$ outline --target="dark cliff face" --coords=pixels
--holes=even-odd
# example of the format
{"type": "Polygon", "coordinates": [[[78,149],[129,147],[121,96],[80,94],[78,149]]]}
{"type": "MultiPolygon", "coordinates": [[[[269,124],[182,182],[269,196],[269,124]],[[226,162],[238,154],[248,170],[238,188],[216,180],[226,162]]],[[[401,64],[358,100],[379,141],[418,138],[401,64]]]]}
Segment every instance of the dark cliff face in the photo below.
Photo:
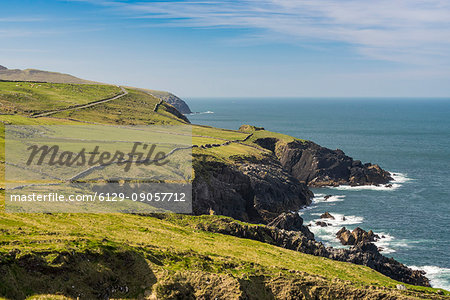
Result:
{"type": "Polygon", "coordinates": [[[183,120],[187,123],[191,123],[190,122],[186,116],[182,113],[175,107],[167,105],[166,106],[166,110],[170,113],[183,120]]]}
{"type": "Polygon", "coordinates": [[[181,99],[175,95],[171,93],[163,91],[146,89],[139,89],[157,98],[166,102],[171,105],[182,114],[188,114],[192,113],[188,105],[181,99]]]}
{"type": "Polygon", "coordinates": [[[196,168],[196,175],[193,185],[193,209],[195,214],[214,214],[230,216],[238,220],[267,223],[282,213],[288,211],[296,211],[305,206],[310,204],[313,195],[305,185],[301,183],[284,170],[277,161],[269,159],[263,162],[241,163],[230,165],[218,162],[203,162],[200,170],[196,168]]]}
{"type": "Polygon", "coordinates": [[[341,150],[332,150],[321,146],[309,141],[296,141],[276,146],[275,153],[278,158],[285,169],[300,181],[312,186],[336,186],[341,184],[345,184],[354,186],[363,185],[375,185],[386,184],[393,179],[388,172],[383,170],[377,165],[373,165],[369,163],[365,164],[348,156],[341,150]]]}
{"type": "Polygon", "coordinates": [[[169,94],[165,101],[173,106],[180,112],[183,114],[188,114],[192,113],[192,112],[186,102],[181,99],[178,97],[172,94],[169,94]]]}
{"type": "Polygon", "coordinates": [[[195,214],[217,214],[229,216],[244,221],[268,223],[283,212],[295,211],[309,204],[313,195],[307,186],[333,186],[341,184],[358,185],[385,184],[392,180],[389,173],[383,170],[378,165],[364,164],[347,156],[340,150],[331,150],[308,141],[295,141],[288,143],[284,143],[275,138],[263,138],[255,141],[261,147],[271,150],[274,155],[258,162],[243,162],[232,164],[227,164],[216,162],[203,162],[197,165],[195,179],[193,185],[193,205],[195,214]]]}
{"type": "Polygon", "coordinates": [[[174,107],[182,114],[188,114],[192,113],[192,112],[189,107],[182,99],[171,93],[159,93],[155,92],[154,95],[155,96],[160,99],[163,100],[168,103],[174,107]]]}

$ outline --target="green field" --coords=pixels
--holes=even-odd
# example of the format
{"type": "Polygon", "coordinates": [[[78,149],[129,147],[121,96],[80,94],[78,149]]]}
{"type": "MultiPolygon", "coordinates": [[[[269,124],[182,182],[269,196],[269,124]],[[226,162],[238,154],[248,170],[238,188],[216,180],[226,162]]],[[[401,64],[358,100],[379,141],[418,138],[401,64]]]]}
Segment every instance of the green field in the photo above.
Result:
{"type": "Polygon", "coordinates": [[[59,109],[91,102],[112,97],[121,93],[121,89],[116,86],[108,85],[92,85],[45,83],[21,82],[0,82],[0,113],[10,113],[29,114],[59,109]]]}

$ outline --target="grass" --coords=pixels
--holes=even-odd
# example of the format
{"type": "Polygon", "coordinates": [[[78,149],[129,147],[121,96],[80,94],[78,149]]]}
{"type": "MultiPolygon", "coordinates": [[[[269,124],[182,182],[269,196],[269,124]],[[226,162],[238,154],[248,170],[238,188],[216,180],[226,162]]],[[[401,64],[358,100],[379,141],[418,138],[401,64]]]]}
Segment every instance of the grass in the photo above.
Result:
{"type": "Polygon", "coordinates": [[[87,85],[73,84],[43,83],[22,82],[0,82],[0,112],[5,113],[15,113],[28,114],[58,109],[91,102],[112,97],[121,93],[120,87],[109,85],[101,85],[85,84],[87,85]]]}
{"type": "Polygon", "coordinates": [[[224,140],[244,140],[248,135],[248,133],[245,133],[237,131],[225,129],[216,128],[207,126],[197,125],[193,125],[193,127],[192,131],[193,135],[204,136],[212,137],[217,138],[224,140]]]}
{"type": "MultiPolygon", "coordinates": [[[[196,270],[201,267],[210,273],[221,274],[233,274],[233,276],[250,276],[262,272],[267,275],[288,270],[299,271],[331,281],[335,278],[349,282],[353,285],[363,287],[368,285],[395,288],[397,282],[367,267],[325,259],[250,240],[196,230],[197,224],[212,222],[221,216],[179,216],[162,220],[154,217],[123,214],[8,214],[0,213],[1,249],[0,257],[6,260],[7,254],[21,249],[15,257],[16,262],[31,254],[40,254],[48,264],[56,264],[55,259],[59,254],[69,252],[80,253],[104,251],[110,247],[110,257],[116,252],[126,252],[131,255],[160,257],[159,261],[165,271],[196,270]],[[234,268],[227,267],[231,263],[234,268]]],[[[409,290],[430,293],[435,293],[435,289],[407,285],[409,290]]],[[[40,288],[31,286],[27,295],[31,295],[40,288]]],[[[4,292],[11,283],[7,281],[2,283],[4,292]]],[[[118,261],[117,264],[108,268],[119,268],[118,272],[123,272],[118,261]]],[[[136,292],[141,292],[136,286],[136,292]]]]}
{"type": "Polygon", "coordinates": [[[115,100],[79,110],[67,111],[57,113],[53,115],[54,117],[65,118],[69,118],[82,121],[121,125],[147,125],[156,124],[163,125],[184,124],[184,121],[174,116],[163,113],[154,112],[153,110],[155,106],[160,100],[150,95],[140,91],[128,89],[129,94],[115,100]]]}

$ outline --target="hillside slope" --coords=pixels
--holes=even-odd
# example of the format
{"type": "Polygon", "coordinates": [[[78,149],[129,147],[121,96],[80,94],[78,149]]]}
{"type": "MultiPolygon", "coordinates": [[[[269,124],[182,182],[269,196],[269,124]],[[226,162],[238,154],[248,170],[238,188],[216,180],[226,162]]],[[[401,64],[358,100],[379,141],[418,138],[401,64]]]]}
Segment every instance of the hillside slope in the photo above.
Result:
{"type": "Polygon", "coordinates": [[[0,284],[0,295],[12,299],[22,299],[30,295],[57,294],[72,298],[89,299],[121,298],[134,299],[153,296],[159,299],[192,299],[196,297],[207,299],[295,299],[307,298],[334,299],[338,298],[355,299],[446,299],[439,290],[407,285],[408,290],[402,291],[396,289],[397,282],[366,267],[321,258],[281,248],[266,243],[200,230],[206,224],[213,224],[222,217],[212,216],[193,217],[185,216],[161,219],[150,216],[141,216],[125,214],[6,214],[0,213],[1,242],[0,269],[2,276],[0,284]]]}

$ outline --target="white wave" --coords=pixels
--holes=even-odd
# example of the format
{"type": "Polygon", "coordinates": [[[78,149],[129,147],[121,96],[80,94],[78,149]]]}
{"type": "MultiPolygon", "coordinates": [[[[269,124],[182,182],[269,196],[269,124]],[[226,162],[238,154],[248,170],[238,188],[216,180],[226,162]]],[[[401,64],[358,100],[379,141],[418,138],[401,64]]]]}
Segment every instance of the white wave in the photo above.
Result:
{"type": "Polygon", "coordinates": [[[435,288],[441,288],[450,291],[450,268],[443,268],[435,266],[409,266],[411,269],[422,270],[426,272],[425,276],[429,279],[430,279],[430,284],[435,288]]]}
{"type": "MultiPolygon", "coordinates": [[[[341,214],[330,212],[330,214],[336,219],[323,218],[325,219],[319,218],[315,219],[311,222],[309,227],[312,232],[321,240],[325,242],[329,246],[338,247],[344,247],[339,241],[336,236],[336,233],[344,226],[359,224],[363,222],[363,217],[355,216],[346,216],[341,214]],[[316,225],[316,221],[321,221],[329,224],[325,227],[321,227],[320,225],[316,225]]],[[[312,213],[311,215],[321,216],[321,213],[312,213]]]]}
{"type": "Polygon", "coordinates": [[[214,114],[214,112],[212,111],[207,111],[203,112],[193,112],[189,114],[186,115],[191,115],[206,114],[214,114]]]}
{"type": "Polygon", "coordinates": [[[318,207],[315,205],[308,205],[310,206],[306,206],[300,209],[298,212],[299,215],[302,215],[305,211],[313,209],[318,207]]]}
{"type": "MultiPolygon", "coordinates": [[[[324,218],[326,219],[318,218],[313,221],[324,221],[327,223],[332,224],[329,226],[339,226],[350,225],[359,224],[363,222],[364,218],[359,216],[353,216],[351,215],[349,216],[342,214],[331,212],[329,213],[336,219],[324,218]]],[[[321,216],[321,213],[313,213],[311,215],[321,216]]]]}
{"type": "Polygon", "coordinates": [[[373,243],[380,249],[380,253],[384,254],[388,254],[396,252],[396,250],[392,248],[390,248],[392,243],[394,239],[394,237],[388,234],[384,233],[376,233],[378,232],[374,233],[380,237],[380,239],[373,243]]]}
{"type": "Polygon", "coordinates": [[[329,195],[332,196],[327,198],[327,199],[324,198],[328,195],[322,194],[316,194],[313,199],[313,203],[330,202],[340,202],[344,200],[345,196],[346,195],[329,195]]]}
{"type": "Polygon", "coordinates": [[[411,178],[407,177],[407,175],[403,173],[395,172],[391,172],[391,176],[393,179],[392,183],[393,182],[400,183],[404,183],[408,181],[413,180],[411,178]]]}
{"type": "MultiPolygon", "coordinates": [[[[330,246],[337,247],[344,247],[336,236],[336,234],[344,225],[349,230],[353,230],[356,226],[348,226],[351,225],[363,224],[364,218],[359,216],[349,216],[331,212],[329,213],[336,219],[318,218],[310,222],[310,230],[321,240],[325,242],[330,246]],[[319,221],[327,223],[327,227],[322,227],[315,223],[319,221]]],[[[375,232],[380,238],[374,244],[379,247],[382,254],[389,254],[397,251],[392,247],[404,247],[409,246],[403,242],[397,242],[393,236],[383,232],[375,232]]],[[[310,215],[320,216],[322,213],[313,213],[310,215]]]]}
{"type": "Polygon", "coordinates": [[[358,191],[364,190],[387,191],[393,191],[397,189],[404,183],[413,179],[407,177],[407,175],[402,173],[396,172],[390,172],[393,179],[388,184],[382,185],[369,185],[357,186],[341,185],[337,187],[331,187],[334,189],[341,190],[345,190],[358,191]]]}

